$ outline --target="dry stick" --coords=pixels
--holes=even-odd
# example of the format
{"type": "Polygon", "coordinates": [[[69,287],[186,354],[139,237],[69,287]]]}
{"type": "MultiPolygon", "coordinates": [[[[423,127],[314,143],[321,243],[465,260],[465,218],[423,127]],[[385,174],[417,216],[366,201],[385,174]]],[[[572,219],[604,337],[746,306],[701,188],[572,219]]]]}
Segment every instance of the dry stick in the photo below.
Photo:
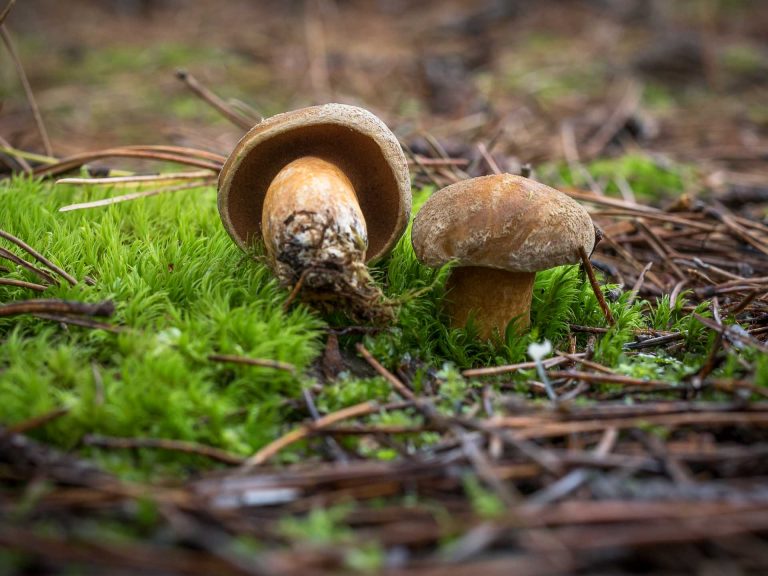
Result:
{"type": "Polygon", "coordinates": [[[50,284],[58,284],[57,279],[43,270],[24,260],[8,250],[0,247],[0,257],[8,260],[22,267],[31,272],[50,284]]]}
{"type": "Polygon", "coordinates": [[[645,276],[652,266],[654,262],[648,262],[639,275],[636,281],[631,290],[630,295],[627,301],[626,305],[628,306],[632,304],[638,295],[640,291],[645,280],[645,276]]]}
{"type": "Polygon", "coordinates": [[[757,250],[761,252],[765,255],[768,255],[768,243],[757,238],[734,220],[730,214],[727,214],[724,208],[706,207],[706,213],[723,223],[733,235],[748,243],[757,250]]]}
{"type": "MultiPolygon", "coordinates": [[[[525,439],[564,436],[575,433],[600,432],[611,426],[618,429],[641,428],[651,425],[674,427],[688,425],[721,426],[750,424],[768,427],[768,414],[760,412],[702,412],[700,413],[686,413],[670,415],[648,415],[640,417],[609,419],[605,420],[564,422],[551,422],[516,430],[512,434],[520,439],[525,439]]],[[[504,417],[493,422],[492,427],[505,428],[504,417]]]]}
{"type": "Polygon", "coordinates": [[[88,202],[71,204],[59,208],[58,212],[66,212],[112,205],[125,202],[154,196],[167,193],[199,188],[205,185],[207,181],[200,181],[176,186],[164,187],[141,192],[135,192],[88,202]]]}
{"type": "MultiPolygon", "coordinates": [[[[323,440],[332,456],[335,460],[346,463],[349,459],[343,449],[332,436],[324,436],[323,440]]],[[[313,420],[318,421],[321,417],[309,388],[303,388],[302,393],[308,410],[313,420]]]]}
{"type": "Polygon", "coordinates": [[[361,355],[374,369],[378,374],[386,379],[390,384],[400,395],[408,400],[416,402],[417,400],[415,394],[396,377],[379,363],[377,359],[368,351],[362,343],[357,343],[356,348],[361,355]]]}
{"type": "Polygon", "coordinates": [[[184,146],[166,145],[150,145],[143,144],[139,145],[132,145],[122,147],[118,149],[138,150],[146,152],[163,152],[196,158],[210,160],[217,163],[222,164],[227,160],[227,157],[215,152],[202,149],[184,146]]]}
{"type": "Polygon", "coordinates": [[[52,156],[53,152],[50,140],[44,124],[32,90],[20,59],[17,53],[12,40],[4,24],[0,24],[0,37],[5,45],[13,61],[27,99],[33,114],[45,151],[48,156],[52,156]]]}
{"type": "Polygon", "coordinates": [[[481,155],[493,172],[495,174],[501,174],[501,170],[496,162],[487,149],[484,143],[480,142],[476,145],[481,155]]]}
{"type": "Polygon", "coordinates": [[[236,98],[229,98],[227,102],[231,107],[248,118],[252,126],[263,121],[263,116],[252,106],[243,101],[236,98]]]}
{"type": "Polygon", "coordinates": [[[261,465],[284,448],[332,425],[343,420],[360,416],[374,414],[382,408],[378,403],[371,401],[366,401],[324,416],[317,420],[293,430],[264,447],[244,462],[243,467],[247,469],[261,465]]]}
{"type": "Polygon", "coordinates": [[[10,12],[16,1],[17,0],[9,0],[8,4],[6,6],[0,14],[0,25],[2,25],[10,12]]]}
{"type": "Polygon", "coordinates": [[[183,82],[192,92],[215,109],[228,120],[240,128],[247,130],[251,128],[253,124],[250,119],[237,110],[228,105],[227,103],[203,85],[193,76],[183,69],[176,70],[176,78],[183,82]]]}
{"type": "Polygon", "coordinates": [[[684,287],[688,284],[688,280],[684,279],[676,283],[670,295],[670,299],[669,303],[670,309],[675,310],[677,300],[684,287]]]}
{"type": "Polygon", "coordinates": [[[35,169],[35,176],[53,176],[79,167],[91,161],[105,158],[118,157],[165,161],[202,168],[218,172],[221,168],[221,163],[218,161],[196,158],[175,153],[136,147],[126,147],[122,148],[107,149],[76,155],[63,159],[57,163],[35,169]]]}
{"type": "Polygon", "coordinates": [[[47,286],[42,285],[34,283],[24,281],[12,279],[0,278],[0,285],[5,285],[25,288],[41,292],[46,290],[47,286]]]}
{"type": "Polygon", "coordinates": [[[742,301],[738,303],[730,310],[729,309],[729,314],[733,315],[734,317],[744,310],[759,296],[764,292],[764,290],[756,289],[747,294],[742,300],[742,301]]]}
{"type": "Polygon", "coordinates": [[[636,110],[640,102],[642,91],[636,83],[633,82],[629,84],[617,106],[611,114],[602,124],[600,128],[586,144],[584,147],[585,155],[589,158],[595,158],[601,153],[611,140],[621,129],[636,110]]]}
{"type": "Polygon", "coordinates": [[[726,339],[739,342],[739,343],[751,346],[764,353],[768,353],[768,347],[745,331],[742,333],[735,330],[730,326],[724,326],[694,313],[693,317],[701,323],[720,334],[726,339]]]}
{"type": "Polygon", "coordinates": [[[246,365],[271,368],[296,374],[296,367],[292,364],[275,360],[255,358],[234,355],[216,354],[211,354],[207,357],[209,361],[218,362],[242,364],[246,365]]]}
{"type": "Polygon", "coordinates": [[[608,374],[616,374],[613,370],[605,366],[595,362],[586,359],[581,356],[573,354],[563,352],[559,351],[555,351],[555,353],[575,363],[579,363],[586,367],[591,368],[600,372],[608,374]]]}
{"type": "MultiPolygon", "coordinates": [[[[601,241],[610,246],[619,256],[639,270],[643,268],[643,265],[625,248],[609,235],[606,233],[601,241]]],[[[654,273],[649,270],[646,274],[648,280],[652,282],[661,292],[665,292],[665,287],[663,283],[654,273]]]]}
{"type": "MultiPolygon", "coordinates": [[[[462,376],[469,378],[483,376],[489,376],[536,368],[536,362],[530,361],[516,364],[483,368],[470,369],[462,371],[462,376]]],[[[566,357],[554,357],[541,361],[545,368],[550,368],[568,361],[566,357]]],[[[575,356],[584,356],[582,353],[575,356]]],[[[608,329],[603,330],[607,332],[608,329]]]]}
{"type": "Polygon", "coordinates": [[[548,374],[552,379],[565,378],[575,379],[590,382],[612,383],[626,385],[650,387],[657,387],[661,386],[666,387],[674,383],[658,380],[645,380],[617,374],[595,374],[587,372],[575,371],[553,371],[548,374]]]}
{"type": "Polygon", "coordinates": [[[202,456],[231,465],[241,465],[245,459],[239,456],[220,449],[199,443],[169,439],[147,438],[112,437],[93,435],[88,435],[83,438],[83,444],[87,446],[106,448],[126,449],[149,448],[180,452],[202,456]]]}
{"type": "Polygon", "coordinates": [[[634,222],[641,234],[645,236],[648,244],[653,250],[661,258],[663,262],[671,268],[680,280],[686,280],[687,276],[682,271],[673,261],[669,252],[665,247],[658,236],[643,220],[638,218],[634,222]]]}
{"type": "Polygon", "coordinates": [[[685,333],[672,333],[644,340],[628,343],[624,345],[624,349],[629,350],[634,350],[666,344],[687,338],[685,333]]]}
{"type": "Polygon", "coordinates": [[[9,156],[20,162],[23,160],[28,160],[42,164],[51,165],[60,162],[57,158],[18,149],[10,145],[5,139],[0,142],[0,152],[9,156]]]}
{"type": "MultiPolygon", "coordinates": [[[[432,158],[419,155],[415,155],[418,159],[419,163],[425,166],[466,166],[469,162],[466,158],[432,158]]],[[[408,163],[413,164],[417,163],[413,159],[408,163]]]]}
{"type": "Polygon", "coordinates": [[[308,66],[308,73],[310,84],[316,100],[327,101],[331,93],[330,74],[329,76],[327,46],[321,14],[320,0],[304,0],[304,36],[306,45],[308,66]]]}
{"type": "Polygon", "coordinates": [[[9,233],[2,230],[0,230],[0,237],[4,238],[21,248],[50,269],[58,274],[73,286],[78,284],[77,280],[45,257],[23,241],[9,233]]]}
{"type": "Polygon", "coordinates": [[[150,175],[141,175],[99,178],[63,178],[56,181],[55,184],[86,185],[113,185],[115,184],[157,182],[177,180],[197,180],[214,178],[218,175],[208,170],[203,170],[199,171],[171,173],[165,173],[150,175]]]}
{"type": "Polygon", "coordinates": [[[569,324],[569,329],[574,332],[579,332],[595,334],[602,334],[606,333],[610,331],[610,329],[602,327],[598,327],[586,326],[574,324],[569,324]]]}
{"type": "MultiPolygon", "coordinates": [[[[447,152],[438,139],[428,132],[423,132],[422,134],[425,139],[434,152],[442,159],[451,159],[447,152]]],[[[454,164],[448,164],[447,166],[451,171],[450,177],[456,181],[469,178],[469,175],[454,164]]]]}
{"type": "Polygon", "coordinates": [[[0,306],[0,317],[4,317],[25,314],[47,313],[74,314],[88,316],[111,316],[114,312],[115,308],[113,302],[109,300],[97,303],[87,303],[75,301],[58,300],[50,299],[35,299],[9,303],[0,306]]]}
{"type": "Polygon", "coordinates": [[[431,182],[434,185],[439,189],[443,186],[436,180],[433,172],[430,167],[422,163],[419,157],[413,153],[409,146],[401,142],[401,147],[407,156],[409,156],[415,165],[419,167],[426,176],[431,182]]]}
{"type": "Polygon", "coordinates": [[[303,286],[305,279],[312,269],[311,268],[307,268],[303,270],[294,286],[292,288],[289,294],[283,303],[282,307],[283,311],[287,313],[300,292],[303,286]]]}
{"type": "Polygon", "coordinates": [[[603,196],[603,192],[587,169],[585,168],[580,159],[576,143],[576,139],[572,121],[562,121],[560,132],[561,137],[563,154],[570,169],[571,173],[580,175],[588,184],[594,196],[598,197],[603,196]]]}
{"type": "Polygon", "coordinates": [[[603,293],[598,284],[588,255],[583,247],[579,245],[579,253],[588,277],[591,286],[595,294],[601,309],[609,325],[614,327],[615,321],[609,308],[605,300],[603,293]]]}
{"type": "MultiPolygon", "coordinates": [[[[639,212],[643,214],[660,214],[663,212],[660,209],[640,204],[637,204],[615,198],[605,196],[601,196],[593,193],[573,188],[565,188],[562,191],[573,199],[610,207],[624,209],[635,212],[639,212]]],[[[627,215],[621,212],[620,215],[627,215]]]]}
{"type": "Polygon", "coordinates": [[[99,329],[114,333],[126,332],[126,328],[106,323],[96,321],[85,318],[43,313],[35,313],[33,316],[40,319],[88,328],[93,329],[99,329]]]}
{"type": "Polygon", "coordinates": [[[7,427],[4,432],[6,434],[22,434],[41,427],[69,413],[69,408],[61,407],[28,419],[7,427]]]}
{"type": "Polygon", "coordinates": [[[3,148],[0,152],[2,152],[8,156],[14,161],[27,173],[31,173],[33,170],[25,158],[14,154],[10,152],[13,148],[7,140],[0,136],[0,147],[3,148]]]}

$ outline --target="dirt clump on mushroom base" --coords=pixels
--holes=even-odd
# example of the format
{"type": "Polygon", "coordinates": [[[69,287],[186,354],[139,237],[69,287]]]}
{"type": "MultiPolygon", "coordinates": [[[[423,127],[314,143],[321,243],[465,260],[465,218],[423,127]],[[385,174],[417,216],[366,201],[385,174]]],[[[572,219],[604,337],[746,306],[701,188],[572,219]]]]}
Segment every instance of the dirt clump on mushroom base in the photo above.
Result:
{"type": "Polygon", "coordinates": [[[361,237],[351,234],[348,229],[340,225],[330,212],[301,211],[292,214],[285,221],[280,233],[275,238],[279,250],[274,253],[274,269],[281,284],[301,291],[303,300],[317,305],[322,308],[342,308],[356,321],[386,323],[395,319],[395,303],[387,299],[374,282],[365,263],[366,246],[361,237]]]}

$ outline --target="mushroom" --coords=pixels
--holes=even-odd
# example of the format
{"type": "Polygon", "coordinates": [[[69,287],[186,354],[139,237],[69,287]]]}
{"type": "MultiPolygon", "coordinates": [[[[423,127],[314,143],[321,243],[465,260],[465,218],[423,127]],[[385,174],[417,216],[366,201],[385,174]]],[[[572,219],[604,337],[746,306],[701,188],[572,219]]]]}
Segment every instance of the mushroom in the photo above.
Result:
{"type": "Polygon", "coordinates": [[[410,216],[411,194],[407,162],[397,139],[381,120],[364,109],[343,104],[325,104],[276,115],[258,124],[243,137],[230,155],[219,176],[218,207],[225,228],[239,247],[248,252],[260,238],[264,241],[267,257],[281,284],[300,289],[305,300],[341,305],[354,317],[366,320],[379,320],[391,317],[392,311],[372,279],[365,264],[388,254],[404,232],[410,216]]]}
{"type": "Polygon", "coordinates": [[[436,267],[455,262],[447,282],[447,307],[454,327],[463,327],[472,316],[481,336],[488,339],[496,329],[503,335],[508,322],[517,320],[516,328],[520,332],[529,326],[533,285],[537,271],[580,261],[579,247],[583,247],[588,255],[596,242],[596,230],[587,211],[565,194],[527,178],[509,174],[500,174],[461,181],[438,191],[426,202],[416,217],[412,229],[412,241],[417,258],[426,265],[436,267]]]}

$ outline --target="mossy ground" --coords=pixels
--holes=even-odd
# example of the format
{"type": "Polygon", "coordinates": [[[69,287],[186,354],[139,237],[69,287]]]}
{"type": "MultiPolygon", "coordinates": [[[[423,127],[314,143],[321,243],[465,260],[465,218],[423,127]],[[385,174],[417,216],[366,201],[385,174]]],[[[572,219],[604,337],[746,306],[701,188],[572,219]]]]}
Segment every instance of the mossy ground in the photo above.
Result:
{"type": "MultiPolygon", "coordinates": [[[[89,275],[96,283],[49,287],[44,296],[85,301],[114,300],[118,310],[112,321],[123,329],[120,333],[62,325],[29,316],[0,319],[0,421],[9,425],[63,406],[70,412],[33,433],[38,438],[95,458],[100,464],[127,477],[182,475],[212,466],[199,457],[155,450],[119,451],[79,447],[84,434],[177,439],[205,443],[246,457],[306,417],[301,404],[301,388],[318,384],[312,365],[320,359],[328,326],[344,327],[344,317],[324,317],[302,304],[283,309],[288,292],[280,288],[266,264],[237,250],[220,224],[211,187],[185,191],[95,210],[60,213],[56,209],[66,204],[116,192],[96,189],[76,189],[17,178],[0,185],[0,202],[4,207],[0,227],[28,241],[80,280],[89,275]],[[272,369],[210,362],[210,353],[235,354],[290,362],[298,368],[296,375],[272,369]]],[[[539,273],[534,293],[531,330],[519,338],[512,329],[494,342],[480,343],[471,327],[465,330],[449,329],[440,309],[447,269],[433,270],[418,264],[406,234],[391,257],[372,270],[389,296],[403,301],[398,321],[385,331],[362,337],[368,349],[387,366],[408,366],[416,388],[437,383],[445,411],[461,410],[478,393],[480,382],[462,379],[459,368],[524,361],[528,343],[548,339],[561,348],[566,347],[570,324],[605,326],[605,322],[589,284],[576,265],[539,273]]],[[[701,368],[714,334],[669,301],[627,303],[628,292],[615,291],[610,306],[618,324],[598,341],[595,359],[628,375],[666,380],[674,384],[701,368]],[[634,338],[634,329],[681,330],[688,336],[685,352],[678,355],[628,355],[622,346],[634,338]]],[[[322,413],[366,400],[390,398],[391,390],[384,380],[344,371],[337,381],[323,383],[315,399],[322,413]]],[[[525,373],[490,381],[491,386],[528,393],[525,373]]],[[[1,286],[0,302],[36,297],[25,289],[1,286]]],[[[401,423],[418,421],[420,417],[395,413],[372,416],[372,422],[401,423]]],[[[314,445],[303,443],[280,455],[284,462],[302,459],[314,445]]],[[[758,381],[768,376],[768,362],[747,349],[738,354],[758,363],[758,381]]],[[[735,354],[718,369],[721,375],[738,376],[741,369],[735,354]]],[[[342,336],[341,346],[351,354],[358,336],[342,336]]],[[[362,451],[374,457],[392,458],[393,452],[379,448],[362,451]]],[[[415,212],[431,191],[423,190],[415,193],[415,212]]],[[[34,281],[26,272],[15,270],[9,276],[34,281]]],[[[435,441],[434,434],[425,434],[418,442],[435,441]]],[[[708,315],[706,302],[696,311],[708,315]]]]}

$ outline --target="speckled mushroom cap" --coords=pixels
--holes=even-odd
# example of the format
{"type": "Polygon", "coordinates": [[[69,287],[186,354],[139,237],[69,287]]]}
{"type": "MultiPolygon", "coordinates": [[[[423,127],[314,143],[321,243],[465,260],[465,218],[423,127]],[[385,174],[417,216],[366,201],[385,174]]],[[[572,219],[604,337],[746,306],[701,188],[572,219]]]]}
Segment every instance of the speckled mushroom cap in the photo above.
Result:
{"type": "Polygon", "coordinates": [[[276,115],[258,124],[243,137],[230,155],[219,176],[218,208],[225,227],[235,242],[246,251],[261,235],[261,213],[265,196],[271,182],[282,168],[297,158],[310,155],[329,161],[343,170],[353,185],[366,222],[369,243],[365,260],[373,260],[388,253],[405,230],[410,216],[411,194],[409,175],[406,159],[396,137],[379,118],[364,109],[344,104],[325,104],[276,115]]]}
{"type": "Polygon", "coordinates": [[[500,174],[461,181],[438,191],[425,204],[416,216],[412,230],[412,241],[417,257],[426,265],[436,267],[456,260],[459,266],[476,266],[494,268],[517,272],[533,272],[580,261],[578,249],[581,245],[589,255],[595,243],[595,230],[591,218],[585,209],[568,196],[545,185],[523,177],[509,174],[500,174]]]}

